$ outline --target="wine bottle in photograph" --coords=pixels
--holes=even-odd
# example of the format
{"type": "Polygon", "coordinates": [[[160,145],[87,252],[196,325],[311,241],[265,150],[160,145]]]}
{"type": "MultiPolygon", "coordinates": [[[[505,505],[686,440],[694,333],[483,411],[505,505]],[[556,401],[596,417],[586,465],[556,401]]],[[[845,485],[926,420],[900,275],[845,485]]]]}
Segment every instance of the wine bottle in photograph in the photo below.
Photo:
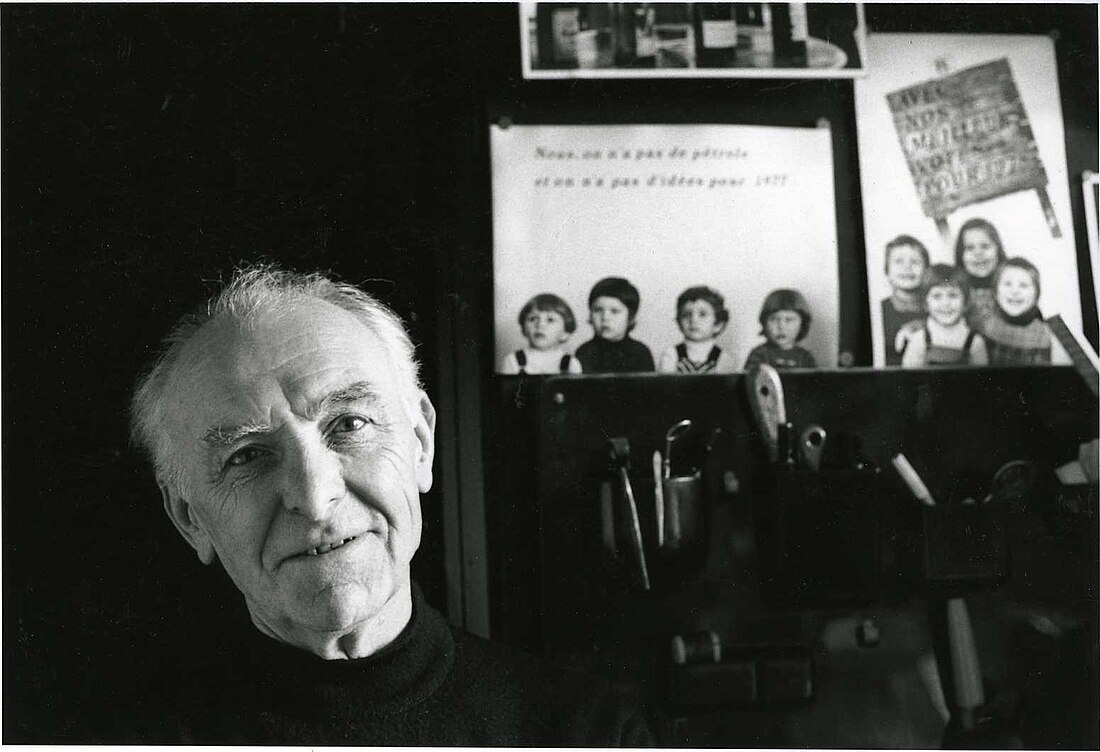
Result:
{"type": "Polygon", "coordinates": [[[702,68],[725,68],[734,66],[737,48],[737,23],[734,16],[734,5],[730,3],[694,3],[694,29],[696,66],[702,68]]]}
{"type": "Polygon", "coordinates": [[[580,29],[581,15],[581,8],[578,4],[558,3],[537,3],[537,45],[540,57],[540,68],[573,68],[577,66],[576,35],[580,29]]]}
{"type": "Polygon", "coordinates": [[[805,67],[807,63],[807,49],[808,27],[806,3],[771,3],[773,38],[773,48],[777,67],[805,67]]]}
{"type": "Polygon", "coordinates": [[[771,11],[769,3],[735,3],[735,18],[737,22],[738,44],[739,51],[760,54],[767,54],[773,52],[771,21],[771,11]]]}
{"type": "Polygon", "coordinates": [[[656,14],[657,68],[696,68],[695,31],[693,4],[680,2],[652,3],[656,14]]]}
{"type": "Polygon", "coordinates": [[[632,67],[635,61],[637,42],[635,28],[635,17],[636,3],[611,3],[612,17],[612,45],[614,52],[614,63],[616,67],[632,67]]]}
{"type": "Polygon", "coordinates": [[[587,69],[599,67],[599,42],[601,26],[609,21],[605,4],[581,4],[577,33],[575,37],[575,44],[577,67],[587,69]]]}
{"type": "Polygon", "coordinates": [[[649,3],[641,3],[634,11],[635,56],[633,66],[641,68],[656,68],[657,44],[656,17],[656,9],[649,3]]]}

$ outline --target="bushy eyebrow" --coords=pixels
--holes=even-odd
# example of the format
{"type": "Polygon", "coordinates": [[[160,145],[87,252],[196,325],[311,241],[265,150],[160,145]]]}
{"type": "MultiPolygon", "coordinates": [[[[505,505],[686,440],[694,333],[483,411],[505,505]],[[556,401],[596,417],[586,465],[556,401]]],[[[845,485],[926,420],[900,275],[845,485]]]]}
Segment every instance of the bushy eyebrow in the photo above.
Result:
{"type": "MultiPolygon", "coordinates": [[[[366,400],[372,402],[380,399],[378,392],[368,382],[360,381],[327,393],[318,401],[309,408],[308,413],[311,418],[330,410],[334,406],[366,400]]],[[[269,433],[272,429],[269,423],[249,422],[243,424],[228,426],[213,426],[204,433],[201,440],[204,445],[214,449],[227,447],[253,435],[269,433]]]]}
{"type": "Polygon", "coordinates": [[[311,416],[322,413],[337,405],[365,400],[373,402],[379,400],[380,396],[370,383],[365,381],[359,381],[329,393],[322,397],[315,407],[310,409],[311,416]]]}
{"type": "Polygon", "coordinates": [[[270,425],[263,423],[248,423],[234,426],[215,426],[208,429],[204,434],[201,441],[207,447],[216,449],[232,445],[249,436],[256,434],[268,433],[271,429],[270,425]]]}

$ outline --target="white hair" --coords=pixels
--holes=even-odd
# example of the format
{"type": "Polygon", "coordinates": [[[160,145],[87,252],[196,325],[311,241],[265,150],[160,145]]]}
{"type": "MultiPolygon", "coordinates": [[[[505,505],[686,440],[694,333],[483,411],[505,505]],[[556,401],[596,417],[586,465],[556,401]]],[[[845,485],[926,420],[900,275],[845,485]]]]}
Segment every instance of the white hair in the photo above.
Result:
{"type": "Polygon", "coordinates": [[[302,298],[311,298],[327,302],[351,313],[377,337],[390,358],[408,398],[412,401],[420,388],[419,367],[412,344],[401,320],[393,311],[372,296],[352,285],[335,281],[320,273],[306,274],[284,270],[270,264],[246,266],[235,271],[232,279],[195,311],[180,318],[161,342],[161,351],[152,365],[137,381],[131,401],[130,420],[131,439],[146,455],[154,466],[158,479],[181,481],[180,470],[170,458],[168,433],[165,426],[162,409],[165,393],[185,346],[204,325],[215,320],[232,320],[246,327],[261,313],[278,310],[302,298]]]}

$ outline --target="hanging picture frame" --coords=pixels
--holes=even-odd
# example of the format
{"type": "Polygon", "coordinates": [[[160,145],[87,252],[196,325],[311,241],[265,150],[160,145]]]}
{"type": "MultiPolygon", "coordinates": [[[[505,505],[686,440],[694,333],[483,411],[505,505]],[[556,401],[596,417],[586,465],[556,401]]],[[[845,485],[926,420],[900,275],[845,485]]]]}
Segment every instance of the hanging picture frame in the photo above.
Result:
{"type": "Polygon", "coordinates": [[[594,78],[854,78],[864,73],[866,31],[861,3],[564,3],[520,2],[520,31],[523,77],[530,79],[594,78]]]}
{"type": "MultiPolygon", "coordinates": [[[[778,343],[799,366],[836,367],[839,347],[839,280],[831,129],[827,127],[802,128],[728,125],[517,125],[491,125],[494,246],[493,259],[496,359],[498,373],[517,373],[516,353],[547,347],[533,340],[524,318],[533,310],[558,311],[555,353],[544,366],[551,372],[571,372],[561,359],[564,354],[576,355],[583,372],[680,372],[677,345],[702,341],[681,319],[686,303],[709,302],[711,316],[722,319],[699,358],[686,358],[702,366],[712,345],[720,350],[712,372],[738,371],[773,338],[765,335],[764,314],[773,308],[801,315],[789,342],[778,343]],[[624,309],[626,332],[601,330],[599,307],[610,302],[624,309]],[[601,340],[622,343],[621,347],[601,347],[601,340]]],[[[539,355],[529,351],[523,357],[531,364],[539,355]]]]}
{"type": "Polygon", "coordinates": [[[855,95],[874,362],[875,366],[980,365],[1035,365],[1070,361],[1042,320],[1058,313],[1070,327],[1080,331],[1081,310],[1058,79],[1052,39],[1041,35],[871,34],[867,41],[871,72],[855,83],[855,95]],[[946,296],[963,296],[961,319],[953,306],[933,306],[946,296]]]}

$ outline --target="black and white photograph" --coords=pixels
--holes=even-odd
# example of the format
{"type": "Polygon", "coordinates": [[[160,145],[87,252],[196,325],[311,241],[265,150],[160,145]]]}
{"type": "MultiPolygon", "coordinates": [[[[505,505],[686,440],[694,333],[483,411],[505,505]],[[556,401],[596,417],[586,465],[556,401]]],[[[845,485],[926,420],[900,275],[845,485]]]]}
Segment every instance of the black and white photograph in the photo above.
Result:
{"type": "Polygon", "coordinates": [[[877,364],[908,367],[949,364],[990,365],[1069,364],[1069,356],[1044,321],[1057,314],[1078,332],[1082,324],[1074,227],[1069,221],[1070,189],[1065,163],[1065,133],[1053,41],[1048,35],[872,35],[869,52],[881,63],[856,85],[869,285],[877,364]],[[943,265],[957,269],[956,282],[945,282],[943,265]]]}
{"type": "Polygon", "coordinates": [[[2,745],[73,747],[871,749],[1095,749],[1100,747],[1100,382],[1097,251],[1100,79],[1096,3],[2,3],[0,7],[0,244],[2,255],[2,745]]]}
{"type": "Polygon", "coordinates": [[[838,356],[838,282],[833,169],[832,134],[828,128],[779,128],[732,126],[573,126],[493,125],[492,130],[494,238],[494,303],[499,373],[517,373],[516,356],[548,366],[525,373],[734,372],[759,359],[786,367],[835,366],[838,356]],[[540,293],[560,298],[551,334],[519,321],[540,293]],[[531,338],[536,332],[548,338],[544,343],[531,338]],[[569,353],[578,363],[561,361],[569,353]]]}
{"type": "Polygon", "coordinates": [[[800,3],[585,3],[529,2],[521,3],[521,36],[524,72],[526,78],[674,78],[697,77],[795,78],[852,78],[865,72],[865,28],[861,4],[838,2],[800,3]]]}

